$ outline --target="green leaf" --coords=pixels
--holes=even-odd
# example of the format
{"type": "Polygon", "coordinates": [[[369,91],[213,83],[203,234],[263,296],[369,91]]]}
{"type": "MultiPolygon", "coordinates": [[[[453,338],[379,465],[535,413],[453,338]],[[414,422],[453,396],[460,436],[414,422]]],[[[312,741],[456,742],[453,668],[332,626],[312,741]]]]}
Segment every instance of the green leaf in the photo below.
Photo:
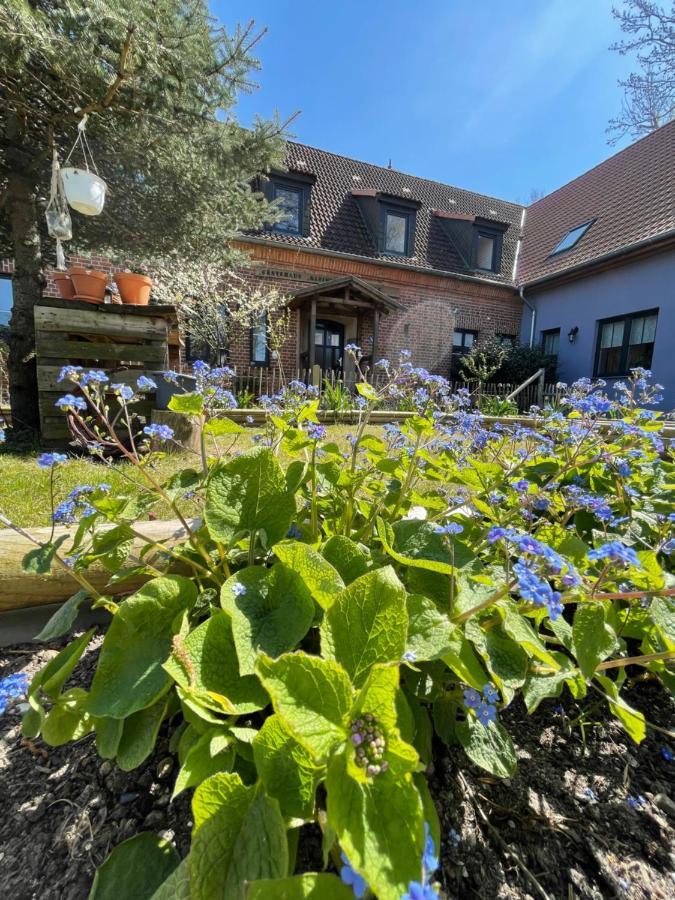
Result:
{"type": "Polygon", "coordinates": [[[414,568],[418,568],[436,573],[447,575],[452,575],[455,569],[450,562],[406,555],[393,549],[390,542],[382,519],[378,517],[377,524],[377,532],[384,549],[389,556],[400,564],[414,568]]]}
{"type": "Polygon", "coordinates": [[[122,734],[117,748],[116,759],[117,765],[124,771],[130,771],[138,767],[153,752],[160,727],[167,710],[167,703],[164,698],[153,705],[134,713],[125,719],[122,734]]]}
{"type": "Polygon", "coordinates": [[[258,448],[250,453],[242,455],[214,471],[208,482],[204,515],[210,535],[214,540],[229,544],[236,534],[264,531],[268,547],[285,537],[296,512],[294,496],[287,489],[284,474],[272,451],[266,448],[258,448]]]}
{"type": "Polygon", "coordinates": [[[573,619],[573,637],[576,656],[579,667],[585,678],[591,678],[595,672],[597,665],[611,654],[619,646],[615,631],[605,622],[606,614],[603,604],[596,602],[591,602],[578,605],[573,619]]]}
{"type": "Polygon", "coordinates": [[[596,673],[595,679],[602,685],[611,710],[620,722],[628,735],[639,745],[646,736],[646,722],[644,714],[630,706],[620,695],[617,685],[611,678],[596,673]]]}
{"type": "Polygon", "coordinates": [[[363,684],[370,668],[376,663],[399,662],[405,651],[407,627],[406,593],[391,566],[369,572],[362,576],[339,594],[324,615],[321,638],[323,655],[327,658],[336,660],[343,666],[357,687],[363,684]]]}
{"type": "Polygon", "coordinates": [[[477,765],[496,776],[506,778],[514,774],[517,763],[515,750],[508,732],[498,723],[491,723],[485,727],[472,714],[465,722],[457,723],[455,732],[468,757],[477,765]]]}
{"type": "Polygon", "coordinates": [[[268,878],[279,878],[288,875],[288,849],[285,826],[276,800],[267,797],[259,787],[244,787],[238,775],[221,773],[210,777],[196,789],[193,801],[193,811],[195,826],[190,857],[190,881],[192,895],[203,900],[230,900],[243,896],[245,882],[268,878]]]}
{"type": "Polygon", "coordinates": [[[169,677],[162,667],[169,654],[177,616],[181,612],[190,608],[196,600],[196,587],[188,578],[173,575],[154,579],[122,603],[114,616],[103,643],[89,698],[89,710],[94,715],[124,718],[137,711],[153,704],[170,685],[169,677]]]}
{"type": "Polygon", "coordinates": [[[200,416],[203,411],[204,399],[201,394],[194,392],[193,393],[175,394],[169,399],[168,407],[171,411],[185,415],[189,415],[200,416]]]}
{"type": "Polygon", "coordinates": [[[41,731],[43,740],[52,746],[60,746],[83,737],[93,729],[93,721],[85,709],[86,692],[80,688],[72,688],[58,697],[42,724],[41,731]]]}
{"type": "Polygon", "coordinates": [[[234,761],[235,753],[230,735],[223,729],[212,728],[207,731],[196,740],[188,750],[175,782],[172,799],[179,795],[185,789],[196,786],[212,775],[230,770],[234,761]]]}
{"type": "Polygon", "coordinates": [[[27,573],[37,575],[45,575],[50,573],[52,563],[60,546],[68,539],[69,535],[63,535],[54,542],[51,542],[27,552],[22,559],[22,570],[27,573]]]}
{"type": "Polygon", "coordinates": [[[170,843],[149,832],[143,832],[118,845],[113,850],[96,873],[88,900],[150,900],[158,889],[178,866],[180,861],[179,855],[170,843]]]}
{"type": "Polygon", "coordinates": [[[206,423],[203,430],[207,434],[217,437],[227,435],[231,435],[243,433],[245,429],[233,420],[227,417],[212,419],[206,423]]]}
{"type": "Polygon", "coordinates": [[[509,607],[500,607],[500,611],[503,618],[503,628],[507,635],[515,641],[532,656],[544,662],[556,670],[561,667],[553,655],[549,652],[537,633],[527,619],[509,607]]]}
{"type": "Polygon", "coordinates": [[[94,720],[94,724],[96,735],[96,749],[99,756],[104,759],[112,759],[115,757],[124,728],[125,720],[106,717],[102,717],[94,720]]]}
{"type": "Polygon", "coordinates": [[[246,900],[353,900],[354,896],[352,890],[335,875],[328,873],[306,873],[286,878],[271,880],[261,880],[250,883],[246,895],[246,900]]]}
{"type": "Polygon", "coordinates": [[[32,681],[29,691],[30,696],[37,695],[39,691],[52,698],[56,698],[60,692],[62,687],[75,668],[94,634],[96,629],[92,628],[70,643],[53,658],[44,668],[37,672],[32,681]]]}
{"type": "Polygon", "coordinates": [[[322,771],[315,763],[307,749],[297,741],[278,715],[268,717],[253,741],[253,751],[256,769],[268,795],[277,799],[283,816],[287,819],[309,820],[313,815],[315,793],[322,771]]]}
{"type": "Polygon", "coordinates": [[[421,799],[410,774],[397,779],[389,770],[371,779],[358,779],[352,770],[362,774],[355,766],[350,767],[344,754],[338,754],[330,762],[326,778],[328,823],[334,830],[341,846],[354,869],[362,875],[379,900],[399,900],[411,881],[422,881],[421,858],[423,847],[423,812],[421,799]]]}
{"type": "Polygon", "coordinates": [[[415,661],[431,660],[439,657],[450,651],[450,636],[454,628],[447,615],[441,612],[434,601],[422,595],[416,594],[408,594],[406,600],[409,620],[406,653],[413,653],[415,661]]]}
{"type": "Polygon", "coordinates": [[[353,694],[348,675],[341,666],[332,661],[298,652],[281,656],[277,661],[261,655],[258,662],[258,672],[264,686],[271,696],[274,709],[298,740],[309,749],[318,760],[322,761],[336,745],[346,740],[347,717],[352,706],[353,694]]]}
{"type": "Polygon", "coordinates": [[[488,680],[481,662],[470,642],[465,638],[460,629],[456,629],[451,635],[450,642],[450,650],[442,655],[442,659],[451,670],[464,682],[480,691],[488,680]]]}
{"type": "Polygon", "coordinates": [[[226,581],[221,590],[221,604],[231,617],[233,633],[241,675],[253,674],[258,653],[263,652],[275,658],[284,652],[294,649],[310,628],[314,617],[315,608],[313,599],[303,580],[294,570],[280,562],[269,569],[258,566],[251,566],[240,571],[226,581]],[[241,592],[241,584],[246,591],[241,592]]]}
{"type": "Polygon", "coordinates": [[[675,599],[666,597],[654,597],[651,602],[649,609],[649,614],[652,621],[656,627],[666,649],[675,649],[675,599]]]}
{"type": "Polygon", "coordinates": [[[42,629],[35,639],[43,642],[52,641],[66,634],[71,628],[77,617],[81,604],[90,597],[90,593],[85,590],[80,590],[59,607],[42,629]]]}
{"type": "Polygon", "coordinates": [[[366,399],[372,401],[377,400],[378,396],[376,389],[369,383],[365,382],[365,383],[356,383],[356,389],[360,396],[362,396],[366,399]]]}
{"type": "Polygon", "coordinates": [[[99,561],[110,573],[116,573],[124,563],[132,549],[134,536],[129,526],[124,523],[104,531],[100,532],[94,536],[91,552],[86,554],[86,559],[88,564],[94,561],[99,561]]]}
{"type": "Polygon", "coordinates": [[[157,889],[152,895],[151,900],[191,900],[189,867],[190,861],[188,856],[182,860],[169,876],[157,889]]]}
{"type": "MultiPolygon", "coordinates": [[[[393,527],[395,538],[394,548],[397,552],[410,560],[430,562],[436,562],[440,564],[441,568],[427,567],[432,571],[443,572],[451,575],[453,565],[457,568],[463,568],[476,557],[465,544],[455,539],[451,546],[444,537],[436,533],[435,525],[425,520],[412,520],[397,521],[393,527]]],[[[413,565],[409,560],[406,565],[413,565]]]]}
{"type": "Polygon", "coordinates": [[[325,610],[332,605],[337,594],[344,589],[345,585],[337,570],[323,557],[309,545],[295,541],[285,541],[275,545],[272,549],[279,560],[295,572],[303,582],[316,602],[325,610]]]}
{"type": "Polygon", "coordinates": [[[467,622],[465,632],[468,638],[482,657],[491,675],[503,694],[505,702],[509,703],[517,690],[525,683],[529,664],[528,655],[520,645],[503,633],[501,627],[495,626],[484,629],[473,619],[467,622]]]}
{"type": "Polygon", "coordinates": [[[181,469],[169,478],[162,487],[165,492],[172,500],[181,498],[188,492],[194,490],[200,483],[202,479],[202,475],[194,469],[181,469]]]}
{"type": "Polygon", "coordinates": [[[569,676],[569,671],[560,670],[550,675],[536,675],[530,674],[527,679],[523,688],[523,698],[529,713],[532,713],[538,707],[542,700],[553,697],[559,697],[566,680],[569,676]]]}
{"type": "Polygon", "coordinates": [[[326,542],[323,548],[322,553],[326,560],[336,569],[346,585],[367,572],[368,568],[368,555],[361,547],[349,538],[341,535],[335,535],[326,542]]]}
{"type": "Polygon", "coordinates": [[[230,617],[226,612],[215,610],[212,615],[184,638],[175,638],[171,655],[164,665],[165,670],[182,687],[189,697],[209,709],[230,714],[247,714],[263,708],[270,701],[255,676],[240,676],[230,617]]]}

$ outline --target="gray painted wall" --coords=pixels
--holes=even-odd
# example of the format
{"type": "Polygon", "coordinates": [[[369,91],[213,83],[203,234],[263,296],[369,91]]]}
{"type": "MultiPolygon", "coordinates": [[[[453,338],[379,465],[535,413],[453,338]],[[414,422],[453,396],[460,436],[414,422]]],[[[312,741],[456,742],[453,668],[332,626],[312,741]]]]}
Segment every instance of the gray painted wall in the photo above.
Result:
{"type": "MultiPolygon", "coordinates": [[[[598,326],[598,320],[620,315],[658,308],[658,317],[652,365],[655,380],[665,386],[664,401],[658,408],[665,411],[675,409],[675,249],[546,290],[525,289],[525,296],[537,309],[534,340],[536,345],[541,345],[541,331],[559,327],[561,332],[558,362],[558,378],[568,383],[584,376],[593,376],[598,326]],[[570,344],[567,333],[576,325],[579,329],[575,342],[570,344]]],[[[532,313],[524,305],[521,338],[524,343],[529,342],[532,313]]]]}

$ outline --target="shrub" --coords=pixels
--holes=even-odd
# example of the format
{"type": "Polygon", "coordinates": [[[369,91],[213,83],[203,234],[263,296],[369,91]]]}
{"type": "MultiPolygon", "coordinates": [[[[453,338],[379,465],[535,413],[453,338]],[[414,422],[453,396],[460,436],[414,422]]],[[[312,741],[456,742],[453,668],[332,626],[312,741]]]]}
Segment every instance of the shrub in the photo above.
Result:
{"type": "Polygon", "coordinates": [[[517,345],[509,349],[505,358],[494,375],[493,380],[499,383],[516,385],[520,384],[541,368],[545,368],[545,382],[550,383],[556,382],[557,358],[544,353],[542,349],[537,347],[529,347],[525,345],[517,345]]]}
{"type": "MultiPolygon", "coordinates": [[[[198,367],[198,391],[172,398],[172,408],[200,423],[203,436],[201,469],[187,468],[160,484],[152,466],[173,434],[168,426],[148,426],[123,440],[116,433],[135,399],[95,374],[65,368],[63,376],[77,381],[89,407],[71,414],[98,420],[94,456],[105,442],[117,443],[148,487],[140,498],[91,484],[73,491],[56,512],[77,524],[69,541],[43,544],[27,555],[24,566],[45,573],[52,563],[68,567],[82,588],[62,607],[40,637],[50,640],[68,631],[85,596],[113,613],[88,690],[67,684],[95,629],[73,640],[32,679],[24,735],[58,745],[94,733],[99,754],[130,770],[151,755],[159,728],[168,728],[180,763],[173,796],[194,788],[192,847],[184,862],[154,836],[140,835],[115,849],[98,874],[95,888],[112,890],[118,879],[132,878],[142,896],[173,897],[237,897],[264,898],[316,896],[341,899],[370,890],[382,900],[431,894],[441,835],[424,773],[432,765],[434,735],[497,778],[513,775],[517,755],[500,713],[518,698],[531,713],[546,697],[598,695],[634,741],[642,741],[649,723],[630,703],[626,666],[637,666],[672,690],[675,635],[672,578],[673,464],[664,460],[658,415],[639,408],[656,397],[642,369],[610,399],[587,380],[574,385],[564,400],[568,415],[545,410],[531,427],[485,426],[480,415],[467,411],[467,393],[451,394],[444,379],[412,366],[406,357],[379,390],[360,382],[362,412],[345,452],[317,421],[318,399],[303,385],[292,383],[268,402],[269,422],[253,452],[217,454],[213,438],[235,439],[241,426],[211,413],[224,374],[198,367]],[[310,821],[322,829],[324,853],[339,873],[293,873],[295,829],[310,821]],[[144,536],[142,521],[161,500],[170,503],[184,530],[177,541],[157,544],[144,536]],[[394,397],[405,397],[417,413],[378,437],[365,432],[371,408],[394,397]],[[89,584],[88,569],[96,561],[118,582],[132,572],[147,575],[145,586],[121,601],[89,584]],[[201,520],[187,520],[187,501],[202,508],[201,520]],[[617,416],[607,425],[597,421],[612,410],[617,416]]],[[[45,454],[37,462],[57,474],[64,456],[45,454]]]]}

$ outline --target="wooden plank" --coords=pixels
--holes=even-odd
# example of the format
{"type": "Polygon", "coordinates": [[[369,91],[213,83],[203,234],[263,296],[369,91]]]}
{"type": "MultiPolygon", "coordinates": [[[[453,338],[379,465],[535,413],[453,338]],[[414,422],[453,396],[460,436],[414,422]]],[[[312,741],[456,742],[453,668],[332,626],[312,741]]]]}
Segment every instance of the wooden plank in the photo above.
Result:
{"type": "Polygon", "coordinates": [[[55,338],[53,334],[36,332],[36,350],[39,358],[64,358],[76,360],[101,360],[138,361],[146,363],[156,362],[163,365],[167,356],[167,350],[165,346],[152,344],[143,345],[61,340],[55,338]]]}
{"type": "Polygon", "coordinates": [[[95,310],[97,314],[115,316],[123,315],[171,318],[175,319],[177,315],[175,305],[155,305],[139,306],[128,304],[101,304],[95,305],[84,301],[64,300],[60,298],[43,297],[40,301],[39,306],[46,307],[87,311],[95,310]]]}
{"type": "MultiPolygon", "coordinates": [[[[77,388],[77,384],[67,379],[61,382],[58,381],[62,366],[41,364],[38,357],[37,374],[38,384],[40,391],[59,391],[63,393],[70,392],[77,388]]],[[[121,383],[135,385],[137,379],[143,375],[156,379],[158,369],[140,366],[136,368],[113,369],[109,368],[104,369],[112,383],[121,383]]]]}
{"type": "Polygon", "coordinates": [[[36,306],[34,312],[36,329],[45,332],[57,332],[105,335],[115,337],[135,337],[149,339],[166,339],[168,328],[168,322],[161,318],[146,316],[131,316],[127,315],[113,316],[102,315],[93,309],[77,310],[36,306]]]}
{"type": "MultiPolygon", "coordinates": [[[[27,538],[9,529],[2,529],[0,533],[0,611],[37,606],[65,600],[79,589],[79,584],[57,562],[53,565],[51,574],[41,576],[24,573],[21,568],[21,561],[26,552],[35,547],[27,538]]],[[[165,542],[169,546],[186,537],[179,520],[160,521],[135,523],[135,527],[139,533],[154,541],[165,542]]],[[[111,575],[101,567],[93,567],[85,575],[100,591],[106,586],[111,575]]],[[[144,579],[137,579],[109,587],[105,592],[113,594],[128,593],[138,588],[144,579]]],[[[31,535],[41,542],[49,541],[51,528],[30,529],[31,535]]],[[[55,530],[54,539],[69,533],[74,534],[74,530],[59,526],[55,530]]],[[[132,552],[137,554],[144,543],[137,539],[132,552]]],[[[145,558],[149,561],[156,560],[158,551],[153,551],[145,558]]],[[[196,530],[200,524],[200,520],[191,520],[190,527],[196,530]]],[[[68,541],[61,553],[67,553],[68,541]]]]}

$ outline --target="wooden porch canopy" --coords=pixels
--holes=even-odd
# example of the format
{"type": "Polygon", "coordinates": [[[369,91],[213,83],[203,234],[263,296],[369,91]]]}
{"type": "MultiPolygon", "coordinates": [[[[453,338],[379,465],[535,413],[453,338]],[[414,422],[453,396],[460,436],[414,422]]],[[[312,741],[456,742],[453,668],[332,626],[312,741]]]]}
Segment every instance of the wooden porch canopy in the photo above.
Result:
{"type": "Polygon", "coordinates": [[[354,315],[372,313],[373,333],[372,357],[374,362],[377,357],[380,315],[404,309],[402,305],[371,284],[355,276],[347,276],[316,284],[296,291],[289,303],[290,308],[310,307],[309,333],[311,337],[309,343],[309,367],[313,368],[315,360],[315,346],[313,336],[316,330],[317,308],[340,315],[354,315]]]}

